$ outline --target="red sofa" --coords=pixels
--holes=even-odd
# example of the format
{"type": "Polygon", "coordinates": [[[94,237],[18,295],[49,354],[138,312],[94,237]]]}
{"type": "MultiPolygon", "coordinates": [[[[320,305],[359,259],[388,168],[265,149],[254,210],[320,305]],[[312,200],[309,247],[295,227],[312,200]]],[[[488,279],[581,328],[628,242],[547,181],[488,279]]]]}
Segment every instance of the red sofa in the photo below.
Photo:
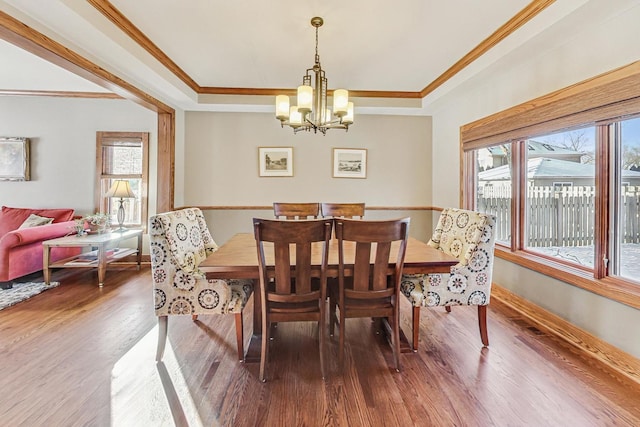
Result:
{"type": "MultiPolygon", "coordinates": [[[[0,288],[11,288],[14,279],[39,271],[43,269],[43,252],[42,241],[64,236],[75,232],[73,217],[74,209],[38,209],[14,208],[2,206],[0,213],[0,288]],[[18,229],[31,214],[54,219],[51,224],[18,229]]],[[[51,260],[54,261],[77,254],[81,250],[78,248],[51,248],[51,260]]]]}

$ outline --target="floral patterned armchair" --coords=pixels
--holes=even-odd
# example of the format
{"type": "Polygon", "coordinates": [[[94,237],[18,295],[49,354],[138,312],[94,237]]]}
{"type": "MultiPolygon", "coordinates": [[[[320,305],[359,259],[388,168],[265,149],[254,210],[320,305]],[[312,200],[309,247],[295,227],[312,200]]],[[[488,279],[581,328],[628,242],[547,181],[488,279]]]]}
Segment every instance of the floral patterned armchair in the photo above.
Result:
{"type": "Polygon", "coordinates": [[[495,219],[493,215],[453,208],[449,208],[442,211],[433,235],[428,244],[459,259],[459,263],[453,266],[449,274],[405,274],[402,279],[401,290],[413,305],[413,350],[417,352],[419,329],[419,319],[420,307],[445,306],[449,313],[452,305],[478,305],[478,313],[480,333],[483,345],[488,346],[488,337],[486,321],[487,304],[489,305],[494,254],[495,234],[495,219]]]}
{"type": "Polygon", "coordinates": [[[203,260],[218,248],[208,229],[202,211],[196,207],[158,214],[149,219],[150,249],[155,302],[155,312],[158,317],[159,333],[156,361],[161,361],[167,337],[168,315],[192,315],[193,321],[201,314],[234,314],[239,359],[244,361],[244,345],[242,311],[253,291],[253,282],[249,280],[207,280],[204,274],[198,267],[203,260]]]}

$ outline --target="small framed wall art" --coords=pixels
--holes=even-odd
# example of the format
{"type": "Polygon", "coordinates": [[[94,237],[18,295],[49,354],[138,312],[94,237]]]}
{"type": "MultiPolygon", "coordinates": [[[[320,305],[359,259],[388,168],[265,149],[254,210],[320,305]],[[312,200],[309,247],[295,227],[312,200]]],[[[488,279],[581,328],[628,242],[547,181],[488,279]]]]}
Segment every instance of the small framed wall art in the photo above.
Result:
{"type": "Polygon", "coordinates": [[[335,148],[333,150],[333,178],[366,178],[367,174],[367,149],[357,149],[335,148]]]}
{"type": "Polygon", "coordinates": [[[293,147],[259,147],[259,177],[289,177],[293,176],[293,147]]]}
{"type": "Polygon", "coordinates": [[[26,181],[30,180],[29,154],[29,138],[4,137],[0,137],[0,180],[9,181],[26,181]]]}

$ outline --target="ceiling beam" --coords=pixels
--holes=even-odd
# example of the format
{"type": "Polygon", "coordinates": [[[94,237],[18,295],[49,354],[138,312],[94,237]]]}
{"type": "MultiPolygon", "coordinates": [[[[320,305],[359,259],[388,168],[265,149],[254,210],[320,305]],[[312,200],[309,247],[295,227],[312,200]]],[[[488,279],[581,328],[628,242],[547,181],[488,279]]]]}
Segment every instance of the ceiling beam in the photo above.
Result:
{"type": "Polygon", "coordinates": [[[23,23],[4,12],[0,10],[0,38],[16,46],[100,86],[105,88],[123,98],[128,99],[153,111],[158,112],[175,113],[172,108],[104,69],[48,37],[23,23]]]}

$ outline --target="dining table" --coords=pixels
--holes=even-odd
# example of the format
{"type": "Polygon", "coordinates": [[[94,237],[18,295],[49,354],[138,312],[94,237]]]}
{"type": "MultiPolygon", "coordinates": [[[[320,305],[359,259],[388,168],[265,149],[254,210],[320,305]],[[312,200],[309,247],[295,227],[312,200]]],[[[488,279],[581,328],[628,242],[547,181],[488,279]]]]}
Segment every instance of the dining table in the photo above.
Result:
{"type": "MultiPolygon", "coordinates": [[[[208,279],[254,279],[253,328],[252,342],[260,342],[261,328],[261,305],[259,287],[259,270],[257,250],[255,236],[251,233],[238,233],[233,236],[205,259],[199,266],[208,279]]],[[[403,274],[449,273],[451,267],[459,262],[456,258],[437,249],[413,237],[408,237],[403,270],[403,274]]],[[[329,243],[329,251],[327,271],[327,278],[337,278],[339,263],[338,259],[339,249],[337,239],[333,238],[329,243]]],[[[344,251],[345,275],[351,275],[355,254],[355,243],[344,241],[344,251]]],[[[312,264],[317,267],[317,273],[319,274],[322,257],[322,243],[317,243],[312,246],[312,264]]],[[[269,243],[265,243],[265,261],[267,266],[274,265],[272,251],[268,250],[269,243]]],[[[407,352],[413,351],[405,336],[401,331],[401,352],[407,352]]],[[[389,268],[391,273],[395,262],[395,258],[390,260],[389,268]]],[[[291,251],[292,264],[295,263],[295,251],[291,251]]]]}

